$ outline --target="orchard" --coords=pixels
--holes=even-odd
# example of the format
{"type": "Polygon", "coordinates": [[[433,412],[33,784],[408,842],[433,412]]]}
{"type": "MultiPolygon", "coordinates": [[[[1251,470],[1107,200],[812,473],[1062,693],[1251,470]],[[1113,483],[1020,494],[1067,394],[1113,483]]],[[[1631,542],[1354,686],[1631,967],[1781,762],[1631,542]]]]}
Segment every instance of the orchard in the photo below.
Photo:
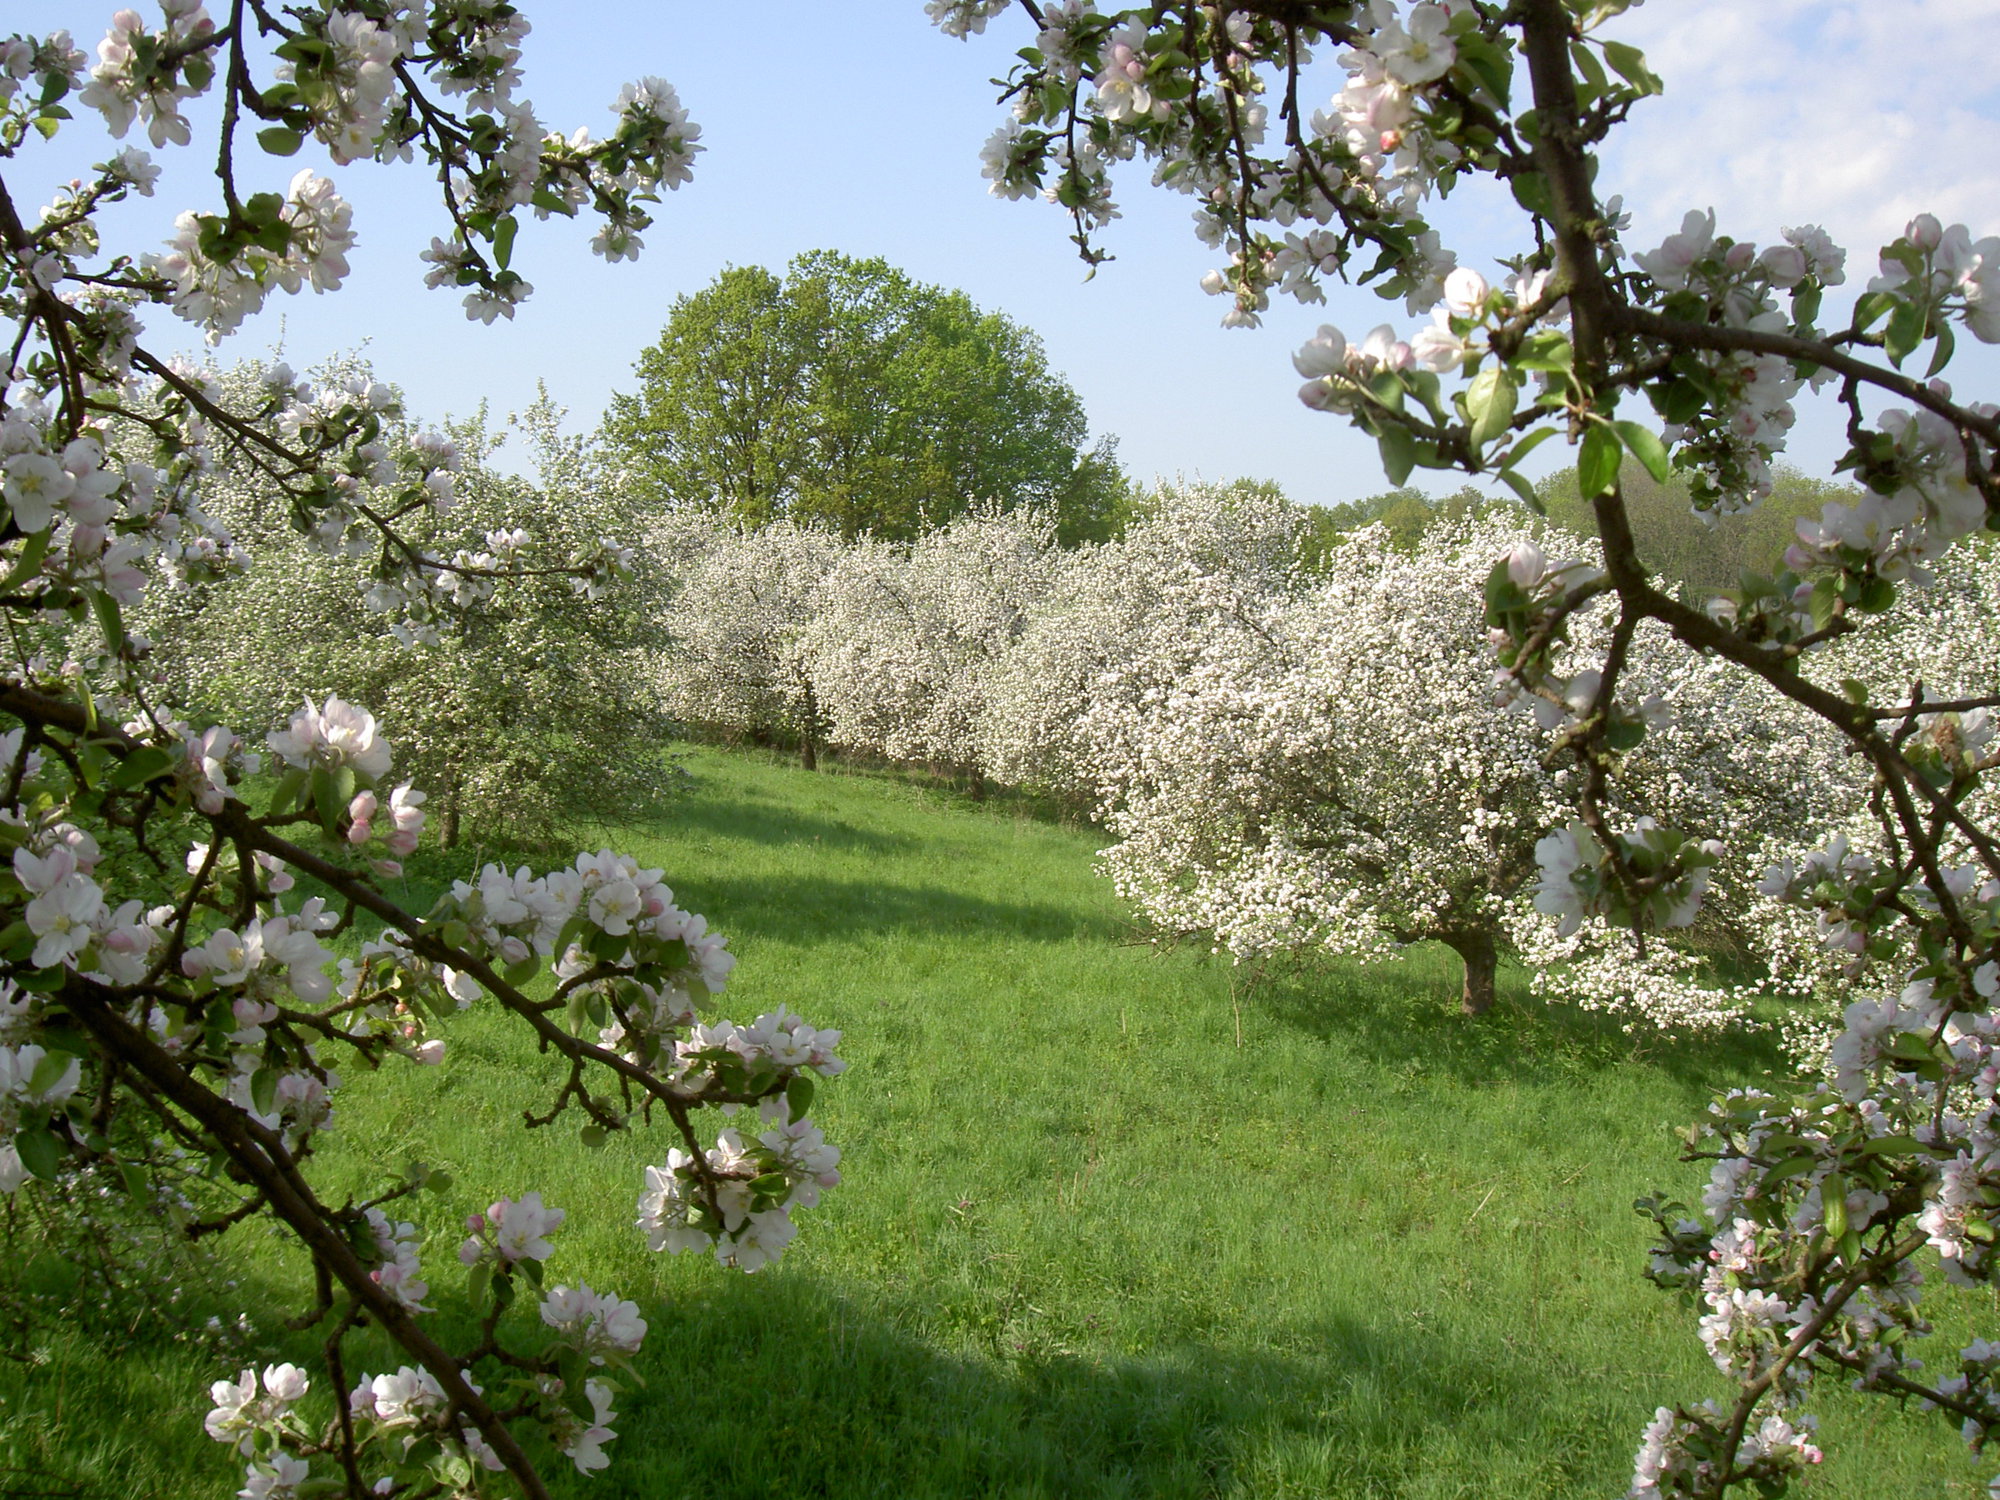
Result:
{"type": "Polygon", "coordinates": [[[14,326],[0,409],[4,890],[0,918],[0,1187],[13,1205],[83,1179],[162,1210],[193,1240],[277,1225],[310,1267],[313,1362],[221,1370],[188,1419],[241,1462],[242,1496],[549,1494],[550,1474],[611,1463],[648,1309],[562,1272],[563,1187],[524,1180],[457,1225],[426,1211],[450,1181],[418,1162],[359,1197],[325,1188],[322,1147],[360,1073],[454,1067],[453,1016],[492,1010],[560,1069],[527,1128],[663,1135],[631,1192],[641,1242],[753,1273],[776,1262],[841,1170],[810,1111],[843,1039],[782,1005],[739,1024],[719,1012],[736,958],[658,869],[604,847],[537,868],[484,862],[417,911],[391,893],[435,825],[559,827],[578,798],[648,795],[663,716],[819,753],[830,746],[1049,793],[1101,820],[1104,871],[1153,933],[1248,961],[1299,950],[1374,960],[1434,940],[1459,956],[1467,1026],[1490,1007],[1503,960],[1533,973],[1539,991],[1659,1032],[1715,1031],[1777,993],[1810,1008],[1789,1078],[1720,1098],[1684,1137],[1709,1182],[1696,1205],[1653,1196],[1651,1278],[1681,1298],[1728,1394],[1633,1412],[1632,1500],[1778,1493],[1816,1463],[1814,1393],[1833,1382],[1941,1414],[1978,1454],[2000,1413],[2000,1341],[1928,1350],[1927,1284],[1992,1285],[2000,1189],[2000,836],[1993,819],[1995,614],[1985,530],[2000,529],[2000,411],[1947,383],[1961,339],[2000,343],[2000,239],[1922,214],[1874,257],[1803,224],[1760,246],[1695,204],[1659,246],[1632,244],[1602,149],[1662,83],[1618,27],[1637,0],[1444,0],[1136,7],[930,0],[947,37],[1008,29],[1020,40],[982,166],[995,196],[1049,201],[1093,267],[1134,177],[1184,196],[1218,265],[1202,283],[1235,327],[1349,279],[1403,302],[1403,320],[1320,332],[1294,354],[1304,405],[1372,438],[1392,486],[1436,470],[1518,497],[1437,523],[1409,546],[1365,527],[1311,556],[1297,509],[1253,485],[1171,484],[1132,501],[1120,534],[1067,524],[1058,490],[1092,460],[1058,388],[1065,461],[1028,495],[952,495],[946,525],[869,528],[817,499],[760,528],[770,506],[719,494],[648,515],[628,476],[534,417],[540,480],[494,474],[479,423],[430,432],[366,365],[196,367],[148,348],[178,318],[219,345],[278,293],[339,292],[358,230],[334,180],[283,164],[301,148],[435,175],[441,190],[422,276],[490,325],[530,296],[514,247],[527,216],[586,218],[607,261],[631,259],[704,147],[671,85],[646,77],[616,90],[608,134],[549,132],[520,93],[527,18],[488,0],[326,0],[317,7],[165,0],[156,19],[121,9],[100,41],[55,32],[0,41],[0,303],[14,326]],[[1839,410],[1844,488],[1724,593],[1694,598],[1647,568],[1624,476],[1678,483],[1711,519],[1759,508],[1804,402],[1839,410]],[[160,246],[113,243],[112,209],[160,184],[154,151],[212,158],[218,184],[160,246]],[[1484,178],[1518,209],[1518,242],[1491,275],[1458,259],[1426,216],[1454,189],[1484,178]],[[14,185],[46,141],[104,131],[103,162],[38,213],[14,185]],[[1571,449],[1591,537],[1548,525],[1527,459],[1552,440],[1571,449]],[[334,691],[281,698],[298,639],[334,691]],[[1710,958],[1725,943],[1755,955],[1759,984],[1720,983],[1710,958]],[[184,105],[219,98],[220,138],[196,139],[184,105]],[[1308,94],[1316,56],[1340,70],[1332,98],[1308,94]]]}

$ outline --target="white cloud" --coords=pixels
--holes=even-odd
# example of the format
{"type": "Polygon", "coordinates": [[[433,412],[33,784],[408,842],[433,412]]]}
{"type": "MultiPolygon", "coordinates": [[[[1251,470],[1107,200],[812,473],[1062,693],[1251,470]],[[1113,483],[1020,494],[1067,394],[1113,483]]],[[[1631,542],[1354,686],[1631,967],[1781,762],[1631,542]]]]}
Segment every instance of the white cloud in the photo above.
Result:
{"type": "Polygon", "coordinates": [[[1990,148],[2000,116],[2000,70],[1994,67],[1992,41],[2000,31],[2000,0],[1667,0],[1630,13],[1615,24],[1615,34],[1640,46],[1668,88],[1665,97],[1644,102],[1608,146],[1600,191],[1623,193],[1635,217],[1628,244],[1656,244],[1689,207],[1716,207],[1720,231],[1762,243],[1774,240],[1783,226],[1818,222],[1851,251],[1852,265],[1871,267],[1876,247],[1895,237],[1917,211],[1968,223],[1977,235],[2000,231],[2000,160],[1990,148]]]}

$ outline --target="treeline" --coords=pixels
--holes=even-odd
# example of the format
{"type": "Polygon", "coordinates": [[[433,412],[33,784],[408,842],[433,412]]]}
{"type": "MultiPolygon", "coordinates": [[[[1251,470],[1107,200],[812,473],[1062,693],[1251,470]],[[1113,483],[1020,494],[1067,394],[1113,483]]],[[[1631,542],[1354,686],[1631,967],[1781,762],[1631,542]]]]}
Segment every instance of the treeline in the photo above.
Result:
{"type": "MultiPolygon", "coordinates": [[[[1663,578],[1691,595],[1707,595],[1737,587],[1744,573],[1776,570],[1801,518],[1818,518],[1828,503],[1852,504],[1862,494],[1858,487],[1814,478],[1795,468],[1781,465],[1774,474],[1773,493],[1752,513],[1705,517],[1694,510],[1687,483],[1677,478],[1664,485],[1653,480],[1639,464],[1627,462],[1619,479],[1641,559],[1663,578]]],[[[1342,536],[1366,525],[1381,524],[1397,546],[1411,547],[1432,525],[1472,514],[1495,502],[1471,485],[1439,498],[1406,486],[1333,507],[1311,507],[1307,554],[1319,557],[1342,536]]],[[[1566,533],[1596,537],[1595,515],[1581,497],[1573,466],[1550,475],[1534,487],[1547,521],[1566,533]]]]}

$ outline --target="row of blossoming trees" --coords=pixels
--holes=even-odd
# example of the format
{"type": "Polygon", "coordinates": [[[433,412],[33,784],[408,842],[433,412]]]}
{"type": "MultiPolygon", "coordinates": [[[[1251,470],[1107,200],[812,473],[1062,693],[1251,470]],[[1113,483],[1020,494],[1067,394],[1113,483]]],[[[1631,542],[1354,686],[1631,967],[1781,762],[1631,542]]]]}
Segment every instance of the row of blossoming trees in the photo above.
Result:
{"type": "MultiPolygon", "coordinates": [[[[1055,201],[1095,261],[1119,163],[1142,157],[1192,202],[1234,325],[1351,269],[1432,322],[1416,337],[1325,331],[1297,355],[1307,403],[1373,435],[1394,484],[1422,465],[1529,487],[1517,464],[1550,436],[1572,443],[1603,551],[1588,559],[1468,527],[1449,559],[1484,596],[1477,627],[1425,616],[1436,575],[1358,541],[1349,591],[1264,592],[1246,537],[1096,628],[1083,590],[1073,646],[1048,645],[1044,740],[1161,831],[1120,869],[1135,897],[1244,951],[1298,932],[1335,944],[1437,934],[1480,963],[1479,924],[1532,953],[1519,850],[1533,829],[1534,905],[1587,994],[1705,1015],[1663,940],[1703,920],[1740,925],[1754,898],[1802,912],[1799,944],[1854,986],[1820,1079],[1721,1102],[1697,1136],[1713,1176],[1698,1211],[1660,1203],[1655,1277],[1693,1291],[1729,1399],[1659,1408],[1631,1486],[1638,1500],[1776,1489],[1817,1454],[1799,1406],[1817,1373],[1950,1412],[1978,1447],[2000,1414],[2000,1343],[1975,1342],[1942,1374],[1919,1361],[1924,1263],[1988,1284],[2000,1197],[2000,844],[1990,814],[1992,663],[1912,667],[1911,585],[2000,512],[2000,412],[1943,384],[1960,333],[2000,342],[2000,242],[1919,216],[1844,304],[1845,253],[1809,226],[1760,249],[1697,210],[1658,248],[1635,253],[1597,175],[1600,144],[1660,83],[1614,29],[1634,0],[1358,0],[1129,7],[1020,1],[1032,27],[983,160],[997,194],[1055,201]],[[1658,588],[1635,546],[1618,481],[1623,460],[1687,475],[1703,509],[1756,507],[1807,388],[1841,405],[1860,502],[1832,504],[1783,559],[1707,609],[1658,588]],[[1430,200],[1479,175],[1504,186],[1522,212],[1517,252],[1496,283],[1460,265],[1423,216],[1430,200]],[[1406,675],[1447,704],[1483,705],[1494,663],[1527,710],[1446,742],[1347,711],[1406,675]],[[1410,849],[1452,841],[1496,872],[1466,890],[1404,877],[1410,849]],[[1434,818],[1364,766],[1420,763],[1449,814],[1434,818]],[[1338,94],[1315,112],[1306,73],[1317,50],[1342,70],[1338,94]],[[1091,739],[1069,745],[1056,700],[1081,683],[1091,739]],[[1466,676],[1430,673],[1464,639],[1466,676]]],[[[85,1171],[176,1200],[204,1234],[262,1214],[285,1226],[312,1259],[324,1377],[285,1364],[215,1384],[208,1430],[245,1461],[245,1496],[470,1493],[501,1471],[535,1497],[550,1458],[600,1465],[619,1369],[644,1331],[635,1306],[585,1287],[551,1289],[523,1315],[562,1212],[528,1191],[475,1216],[459,1249],[477,1332],[444,1333],[404,1181],[359,1204],[321,1198],[310,1165],[345,1067],[438,1062],[443,1016],[488,996],[569,1068],[540,1124],[582,1116],[593,1133],[658,1119],[675,1139],[638,1201],[649,1243],[762,1265],[837,1170],[805,1112],[834,1040],[782,1010],[743,1027],[695,1017],[728,973],[727,950],[651,871],[603,851],[544,875],[487,867],[422,916],[399,909],[375,879],[420,837],[426,809],[368,712],[333,698],[271,726],[183,722],[162,709],[125,611],[150,590],[235,567],[240,549],[202,505],[217,465],[250,465],[313,544],[347,558],[413,639],[487,586],[567,575],[586,593],[624,564],[620,549],[447,535],[456,454],[443,440],[388,445],[372,391],[272,386],[268,410],[233,410],[146,344],[145,317],[168,311],[223,337],[275,292],[337,289],[356,233],[334,181],[308,166],[279,191],[259,179],[307,143],[335,166],[422,157],[444,190],[426,277],[490,323],[529,294],[512,256],[521,213],[597,216],[599,254],[635,254],[659,192],[688,180],[698,133],[663,82],[628,86],[606,137],[547,133],[517,89],[525,19],[500,0],[325,0],[319,7],[164,0],[157,24],[121,10],[91,59],[63,32],[0,42],[0,312],[13,326],[0,401],[0,606],[7,618],[0,830],[13,855],[0,898],[0,1189],[85,1171]],[[220,94],[217,196],[152,253],[108,243],[100,209],[155,188],[160,169],[135,145],[27,210],[38,142],[88,117],[160,148],[192,142],[185,101],[220,94]],[[384,1374],[348,1368],[359,1328],[382,1332],[409,1362],[384,1374]],[[767,1129],[701,1136],[706,1105],[756,1106],[767,1129]],[[40,645],[82,619],[96,643],[53,668],[40,645]],[[364,919],[382,929],[336,966],[326,941],[364,919]]],[[[837,727],[885,677],[907,698],[869,707],[891,753],[958,758],[978,697],[912,689],[929,663],[886,628],[783,648],[768,691],[837,727]]],[[[963,622],[955,651],[1001,620],[989,586],[899,596],[963,622]]],[[[903,560],[880,552],[822,576],[867,598],[894,592],[903,560]]],[[[983,30],[1007,0],[928,0],[946,32],[983,30]]],[[[1992,603],[1969,584],[1950,608],[1976,637],[1992,603]]]]}
{"type": "MultiPolygon", "coordinates": [[[[1304,562],[1304,514],[1264,486],[1164,486],[1118,541],[1059,550],[1045,519],[1027,511],[975,514],[908,544],[841,540],[828,530],[784,524],[751,531],[694,520],[672,526],[658,549],[675,575],[656,666],[667,704],[683,718],[736,736],[795,739],[809,765],[825,745],[1030,788],[1097,816],[1118,839],[1102,860],[1123,894],[1165,935],[1199,934],[1240,959],[1302,949],[1377,958],[1424,939],[1445,942],[1465,960],[1464,1008],[1486,1009],[1502,954],[1528,963],[1542,992],[1662,1027],[1714,1028],[1742,1015],[1752,993],[1713,980],[1719,957],[1757,975],[1761,989],[1821,999],[1796,1017],[1802,1041],[1823,1030],[1824,997],[1847,993],[1855,954],[1819,942],[1816,920],[1784,902],[1772,869],[1795,869],[1832,836],[1867,845],[1867,781],[1818,720],[1758,694],[1735,668],[1675,651],[1657,628],[1635,636],[1627,681],[1634,715],[1652,730],[1627,746],[1616,785],[1650,859],[1685,861],[1698,872],[1646,948],[1581,910],[1566,884],[1588,832],[1568,827],[1577,771],[1549,742],[1565,708],[1495,683],[1482,586],[1498,558],[1514,584],[1597,571],[1593,549],[1508,503],[1432,527],[1409,549],[1375,526],[1304,562]],[[1703,828],[1711,846],[1687,850],[1659,825],[1703,828]]],[[[1854,678],[1921,678],[1948,693],[2000,654],[1983,572],[1954,566],[1929,599],[1953,610],[1953,631],[1886,634],[1838,653],[1839,670],[1854,678]]],[[[1607,643],[1579,631],[1571,647],[1585,694],[1589,662],[1607,643]]],[[[1968,714],[1955,732],[1983,738],[1984,716],[1968,714]]]]}

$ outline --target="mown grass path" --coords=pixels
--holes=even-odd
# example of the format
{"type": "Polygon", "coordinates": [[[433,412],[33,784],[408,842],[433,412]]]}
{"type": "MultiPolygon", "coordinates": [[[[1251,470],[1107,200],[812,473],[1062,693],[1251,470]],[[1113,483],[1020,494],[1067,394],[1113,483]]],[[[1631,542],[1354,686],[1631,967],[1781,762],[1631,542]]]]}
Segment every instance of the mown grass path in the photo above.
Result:
{"type": "MultiPolygon", "coordinates": [[[[1374,968],[1321,965],[1247,978],[1206,953],[1134,946],[1110,889],[1090,873],[1095,836],[882,777],[806,773],[753,756],[696,751],[697,790],[653,825],[614,832],[613,843],[666,870],[680,901],[728,933],[742,961],[723,1007],[741,1019],[782,1003],[847,1032],[848,1075],[822,1088],[816,1109],[849,1180],[810,1214],[782,1266],[750,1278],[646,1253],[631,1223],[642,1163],[669,1144],[655,1131],[587,1152],[568,1126],[525,1134],[518,1123],[549,1069],[490,1011],[453,1022],[454,1065],[351,1080],[329,1157],[360,1188],[381,1165],[419,1156],[457,1175],[446,1202],[425,1207],[435,1281],[451,1288],[459,1219],[495,1196],[536,1186],[570,1214],[549,1273],[634,1297],[649,1321],[644,1390],[626,1393],[609,1472],[563,1489],[593,1496],[1423,1497],[1620,1495],[1642,1424],[1656,1404],[1721,1393],[1686,1310],[1639,1278],[1646,1233],[1630,1202],[1655,1187],[1694,1188],[1671,1137],[1719,1087],[1755,1082],[1776,1060],[1758,1045],[1641,1045],[1594,1018],[1543,1008],[1514,985],[1483,1022],[1458,1017],[1452,965],[1425,954],[1374,968]]],[[[198,1427],[211,1368],[164,1346],[109,1366],[64,1345],[26,1383],[0,1368],[0,1437],[22,1433],[62,1377],[81,1480],[123,1498],[155,1484],[234,1486],[198,1427]],[[119,1402],[137,1427],[123,1444],[75,1415],[77,1401],[119,1402]]],[[[1831,1391],[1819,1403],[1830,1461],[1798,1492],[1808,1497],[1973,1497],[1981,1474],[1943,1422],[1831,1391]]],[[[265,1264],[274,1287],[290,1278],[275,1249],[265,1264]]]]}

